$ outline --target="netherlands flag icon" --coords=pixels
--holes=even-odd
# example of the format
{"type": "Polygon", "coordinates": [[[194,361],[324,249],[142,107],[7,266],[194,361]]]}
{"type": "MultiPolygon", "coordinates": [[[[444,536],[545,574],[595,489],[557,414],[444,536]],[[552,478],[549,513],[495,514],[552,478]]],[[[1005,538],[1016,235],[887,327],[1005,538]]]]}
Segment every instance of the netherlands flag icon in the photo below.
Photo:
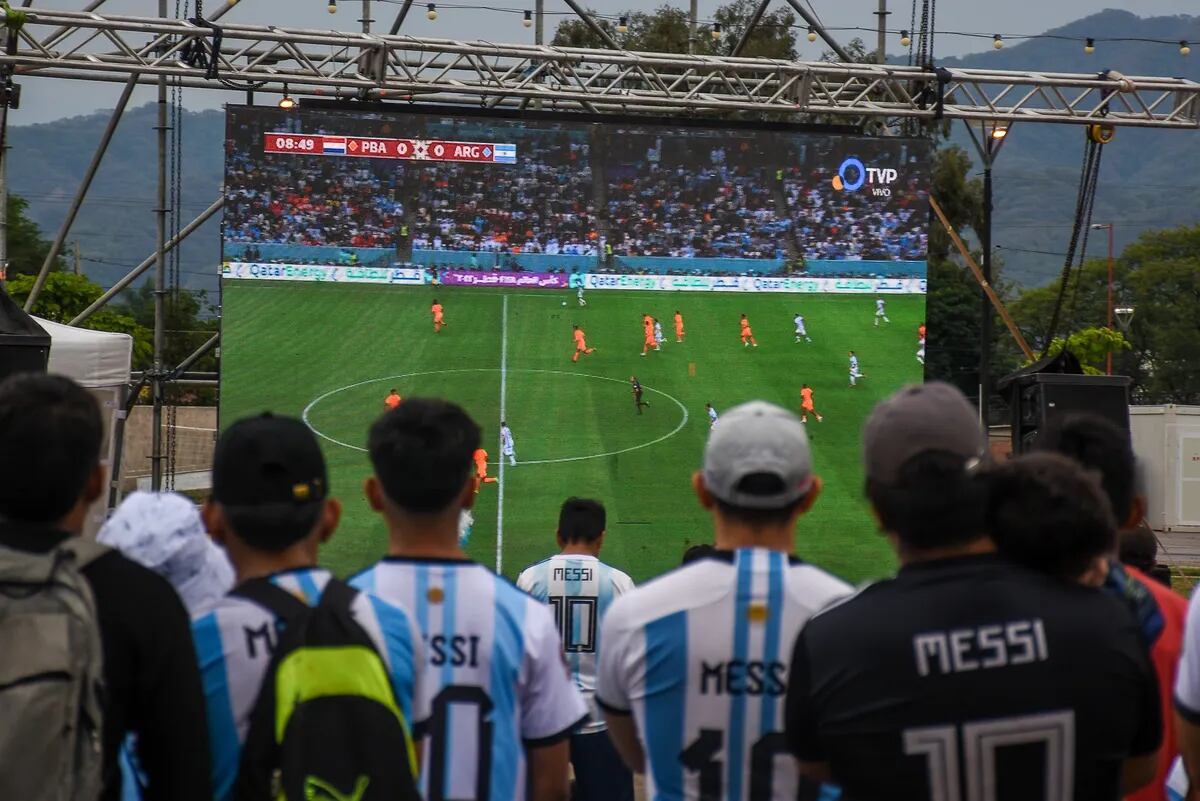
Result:
{"type": "Polygon", "coordinates": [[[347,151],[347,141],[346,137],[331,137],[327,136],[323,138],[323,148],[322,152],[325,154],[338,155],[345,155],[347,151]]]}

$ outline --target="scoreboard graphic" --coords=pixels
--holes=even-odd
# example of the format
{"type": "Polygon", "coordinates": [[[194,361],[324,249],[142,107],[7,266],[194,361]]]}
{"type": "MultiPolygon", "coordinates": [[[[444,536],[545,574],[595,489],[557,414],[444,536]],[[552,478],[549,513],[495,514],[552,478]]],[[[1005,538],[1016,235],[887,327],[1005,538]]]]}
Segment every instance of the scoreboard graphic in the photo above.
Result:
{"type": "Polygon", "coordinates": [[[265,153],[271,153],[427,161],[491,163],[496,164],[517,164],[517,149],[514,143],[502,143],[323,135],[276,132],[264,134],[263,148],[265,153]]]}

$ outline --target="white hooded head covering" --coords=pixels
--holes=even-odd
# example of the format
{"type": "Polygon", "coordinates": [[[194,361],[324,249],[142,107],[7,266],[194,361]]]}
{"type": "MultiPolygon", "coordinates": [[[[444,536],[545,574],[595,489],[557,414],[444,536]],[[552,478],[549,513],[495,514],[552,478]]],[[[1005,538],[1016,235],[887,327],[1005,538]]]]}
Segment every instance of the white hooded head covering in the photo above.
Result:
{"type": "Polygon", "coordinates": [[[180,494],[139,492],[128,495],[98,533],[98,541],[119,551],[128,558],[160,574],[173,585],[192,617],[206,613],[234,585],[234,573],[226,555],[208,536],[195,503],[180,494]]]}

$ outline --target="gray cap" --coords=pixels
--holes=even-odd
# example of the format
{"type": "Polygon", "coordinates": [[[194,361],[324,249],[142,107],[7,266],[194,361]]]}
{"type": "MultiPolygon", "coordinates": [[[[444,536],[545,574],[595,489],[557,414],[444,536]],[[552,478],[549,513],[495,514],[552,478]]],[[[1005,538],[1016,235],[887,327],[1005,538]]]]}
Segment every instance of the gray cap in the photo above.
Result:
{"type": "Polygon", "coordinates": [[[724,414],[712,430],[705,451],[703,474],[706,486],[713,496],[733,506],[757,509],[777,509],[785,507],[806,495],[812,486],[811,455],[805,427],[796,415],[778,406],[762,401],[755,401],[735,407],[724,414]],[[740,491],[739,485],[746,476],[764,473],[780,478],[782,489],[769,495],[740,491]]]}
{"type": "Polygon", "coordinates": [[[932,382],[927,384],[906,386],[876,406],[866,422],[863,435],[863,456],[866,479],[885,485],[894,485],[901,476],[905,464],[914,457],[927,452],[945,452],[962,456],[965,467],[978,463],[986,453],[986,440],[975,409],[957,388],[943,382],[932,382]]]}

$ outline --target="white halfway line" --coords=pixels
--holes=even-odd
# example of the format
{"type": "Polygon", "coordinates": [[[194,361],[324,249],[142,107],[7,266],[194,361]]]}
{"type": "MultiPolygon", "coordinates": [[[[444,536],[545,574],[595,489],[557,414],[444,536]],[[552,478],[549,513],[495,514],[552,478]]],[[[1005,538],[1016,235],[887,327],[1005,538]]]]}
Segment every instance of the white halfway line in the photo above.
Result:
{"type": "MultiPolygon", "coordinates": [[[[507,321],[508,295],[502,295],[501,341],[500,386],[500,421],[506,421],[507,340],[507,321]]],[[[505,489],[505,460],[502,452],[499,459],[498,482],[497,520],[496,533],[496,573],[501,575],[502,565],[504,493],[505,489]]]]}

